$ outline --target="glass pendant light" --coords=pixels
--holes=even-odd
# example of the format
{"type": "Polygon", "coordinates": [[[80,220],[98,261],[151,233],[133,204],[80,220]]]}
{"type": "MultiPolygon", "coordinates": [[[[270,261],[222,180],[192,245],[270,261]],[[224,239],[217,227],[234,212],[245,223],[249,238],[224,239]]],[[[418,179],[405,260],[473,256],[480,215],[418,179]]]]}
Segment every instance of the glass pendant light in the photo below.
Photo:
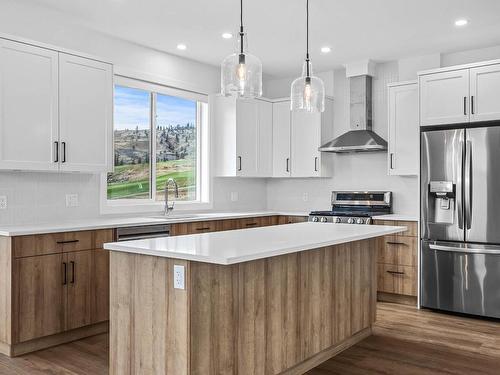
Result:
{"type": "Polygon", "coordinates": [[[247,98],[253,98],[262,96],[262,65],[259,59],[255,56],[247,52],[247,41],[243,26],[243,0],[240,0],[240,28],[238,42],[238,50],[224,59],[221,65],[221,94],[227,96],[235,96],[247,98]]]}
{"type": "Polygon", "coordinates": [[[324,112],[325,91],[323,82],[320,78],[313,76],[312,66],[309,55],[309,0],[306,0],[306,57],[302,71],[302,76],[294,80],[291,86],[291,110],[301,112],[324,112]]]}

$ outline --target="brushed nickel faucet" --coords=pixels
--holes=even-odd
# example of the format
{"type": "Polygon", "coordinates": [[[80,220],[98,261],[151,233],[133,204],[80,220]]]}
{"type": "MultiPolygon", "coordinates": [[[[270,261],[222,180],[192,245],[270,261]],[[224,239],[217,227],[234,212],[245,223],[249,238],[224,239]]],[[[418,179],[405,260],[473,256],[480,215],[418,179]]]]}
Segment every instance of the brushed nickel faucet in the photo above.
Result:
{"type": "Polygon", "coordinates": [[[165,202],[164,215],[168,215],[174,208],[175,201],[169,202],[168,198],[169,196],[169,187],[172,183],[174,186],[175,199],[179,197],[178,186],[177,182],[173,178],[169,178],[166,183],[164,192],[165,196],[165,202]]]}

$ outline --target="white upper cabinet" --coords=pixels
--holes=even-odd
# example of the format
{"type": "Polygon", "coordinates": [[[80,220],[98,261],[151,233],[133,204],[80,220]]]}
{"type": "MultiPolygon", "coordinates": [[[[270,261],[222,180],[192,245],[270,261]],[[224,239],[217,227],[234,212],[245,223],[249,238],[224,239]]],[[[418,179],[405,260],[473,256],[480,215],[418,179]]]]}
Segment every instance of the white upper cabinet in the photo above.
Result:
{"type": "Polygon", "coordinates": [[[112,170],[112,136],[113,86],[112,65],[94,60],[31,45],[0,38],[0,169],[17,170],[90,172],[103,172],[112,170]]]}
{"type": "Polygon", "coordinates": [[[213,148],[215,167],[215,175],[220,176],[265,177],[272,176],[272,104],[263,100],[253,99],[238,99],[214,95],[209,98],[212,124],[214,130],[213,141],[213,148]]]}
{"type": "Polygon", "coordinates": [[[61,161],[61,170],[68,171],[95,172],[104,172],[110,170],[112,163],[112,117],[113,109],[112,104],[113,86],[112,67],[108,64],[71,55],[61,53],[59,60],[60,100],[60,137],[62,150],[61,161]]]}
{"type": "Polygon", "coordinates": [[[39,170],[58,170],[58,56],[57,52],[7,40],[0,39],[0,169],[39,170]]]}
{"type": "Polygon", "coordinates": [[[420,84],[420,125],[423,126],[469,122],[469,69],[462,69],[419,76],[420,84]]]}
{"type": "Polygon", "coordinates": [[[496,120],[500,119],[500,64],[496,64],[494,65],[485,66],[470,69],[470,97],[471,103],[470,122],[496,120]]]}
{"type": "Polygon", "coordinates": [[[291,177],[290,168],[290,161],[291,153],[290,155],[291,132],[291,120],[290,101],[286,101],[282,102],[277,102],[273,104],[273,158],[272,156],[273,164],[273,177],[291,177]]]}
{"type": "Polygon", "coordinates": [[[321,165],[320,161],[321,153],[317,150],[321,145],[321,113],[292,112],[291,143],[291,174],[295,177],[316,177],[320,175],[320,169],[321,165]]]}
{"type": "Polygon", "coordinates": [[[470,64],[457,67],[444,68],[434,71],[427,71],[419,74],[420,104],[420,125],[422,126],[500,120],[500,71],[500,60],[470,64]]]}
{"type": "Polygon", "coordinates": [[[389,118],[388,165],[389,175],[418,175],[419,167],[419,135],[418,112],[418,83],[414,81],[390,84],[388,88],[388,120],[389,118]]]}
{"type": "Polygon", "coordinates": [[[320,146],[333,138],[333,100],[329,98],[325,98],[325,112],[319,113],[291,112],[291,153],[290,168],[292,177],[332,177],[332,154],[318,151],[320,146]]]}

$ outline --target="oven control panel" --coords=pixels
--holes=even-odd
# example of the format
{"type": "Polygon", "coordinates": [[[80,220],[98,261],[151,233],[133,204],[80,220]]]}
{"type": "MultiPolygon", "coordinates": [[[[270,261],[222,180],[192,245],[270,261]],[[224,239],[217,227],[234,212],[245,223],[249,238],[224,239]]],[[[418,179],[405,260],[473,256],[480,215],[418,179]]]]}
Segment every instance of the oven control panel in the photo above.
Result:
{"type": "Polygon", "coordinates": [[[309,221],[312,222],[328,223],[351,224],[371,224],[373,220],[369,217],[358,217],[352,216],[354,217],[342,216],[327,216],[313,215],[309,215],[309,221]]]}

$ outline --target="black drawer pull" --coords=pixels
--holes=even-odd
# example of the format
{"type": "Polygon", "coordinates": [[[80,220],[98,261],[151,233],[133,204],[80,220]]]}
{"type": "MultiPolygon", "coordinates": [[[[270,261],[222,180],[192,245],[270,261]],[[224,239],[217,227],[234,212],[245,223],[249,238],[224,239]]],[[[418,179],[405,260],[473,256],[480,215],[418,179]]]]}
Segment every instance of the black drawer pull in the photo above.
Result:
{"type": "Polygon", "coordinates": [[[66,285],[67,283],[67,264],[68,263],[64,262],[62,264],[63,268],[62,266],[63,280],[62,285],[66,285]]]}
{"type": "Polygon", "coordinates": [[[201,228],[197,228],[195,229],[199,231],[206,230],[210,230],[210,227],[199,227],[201,228]]]}
{"type": "Polygon", "coordinates": [[[406,274],[404,272],[396,271],[387,270],[386,272],[390,274],[397,275],[402,275],[406,274]]]}
{"type": "Polygon", "coordinates": [[[71,283],[74,284],[75,282],[75,263],[76,262],[72,261],[70,262],[72,271],[70,272],[72,272],[71,283]]]}
{"type": "Polygon", "coordinates": [[[405,243],[401,242],[395,242],[389,241],[385,243],[388,243],[386,244],[393,245],[402,245],[409,246],[405,243]]]}
{"type": "Polygon", "coordinates": [[[259,224],[257,222],[253,222],[251,223],[247,223],[244,225],[249,226],[255,226],[259,224]]]}
{"type": "Polygon", "coordinates": [[[55,243],[59,244],[63,244],[76,243],[80,241],[78,240],[64,240],[62,241],[58,241],[55,243]]]}

